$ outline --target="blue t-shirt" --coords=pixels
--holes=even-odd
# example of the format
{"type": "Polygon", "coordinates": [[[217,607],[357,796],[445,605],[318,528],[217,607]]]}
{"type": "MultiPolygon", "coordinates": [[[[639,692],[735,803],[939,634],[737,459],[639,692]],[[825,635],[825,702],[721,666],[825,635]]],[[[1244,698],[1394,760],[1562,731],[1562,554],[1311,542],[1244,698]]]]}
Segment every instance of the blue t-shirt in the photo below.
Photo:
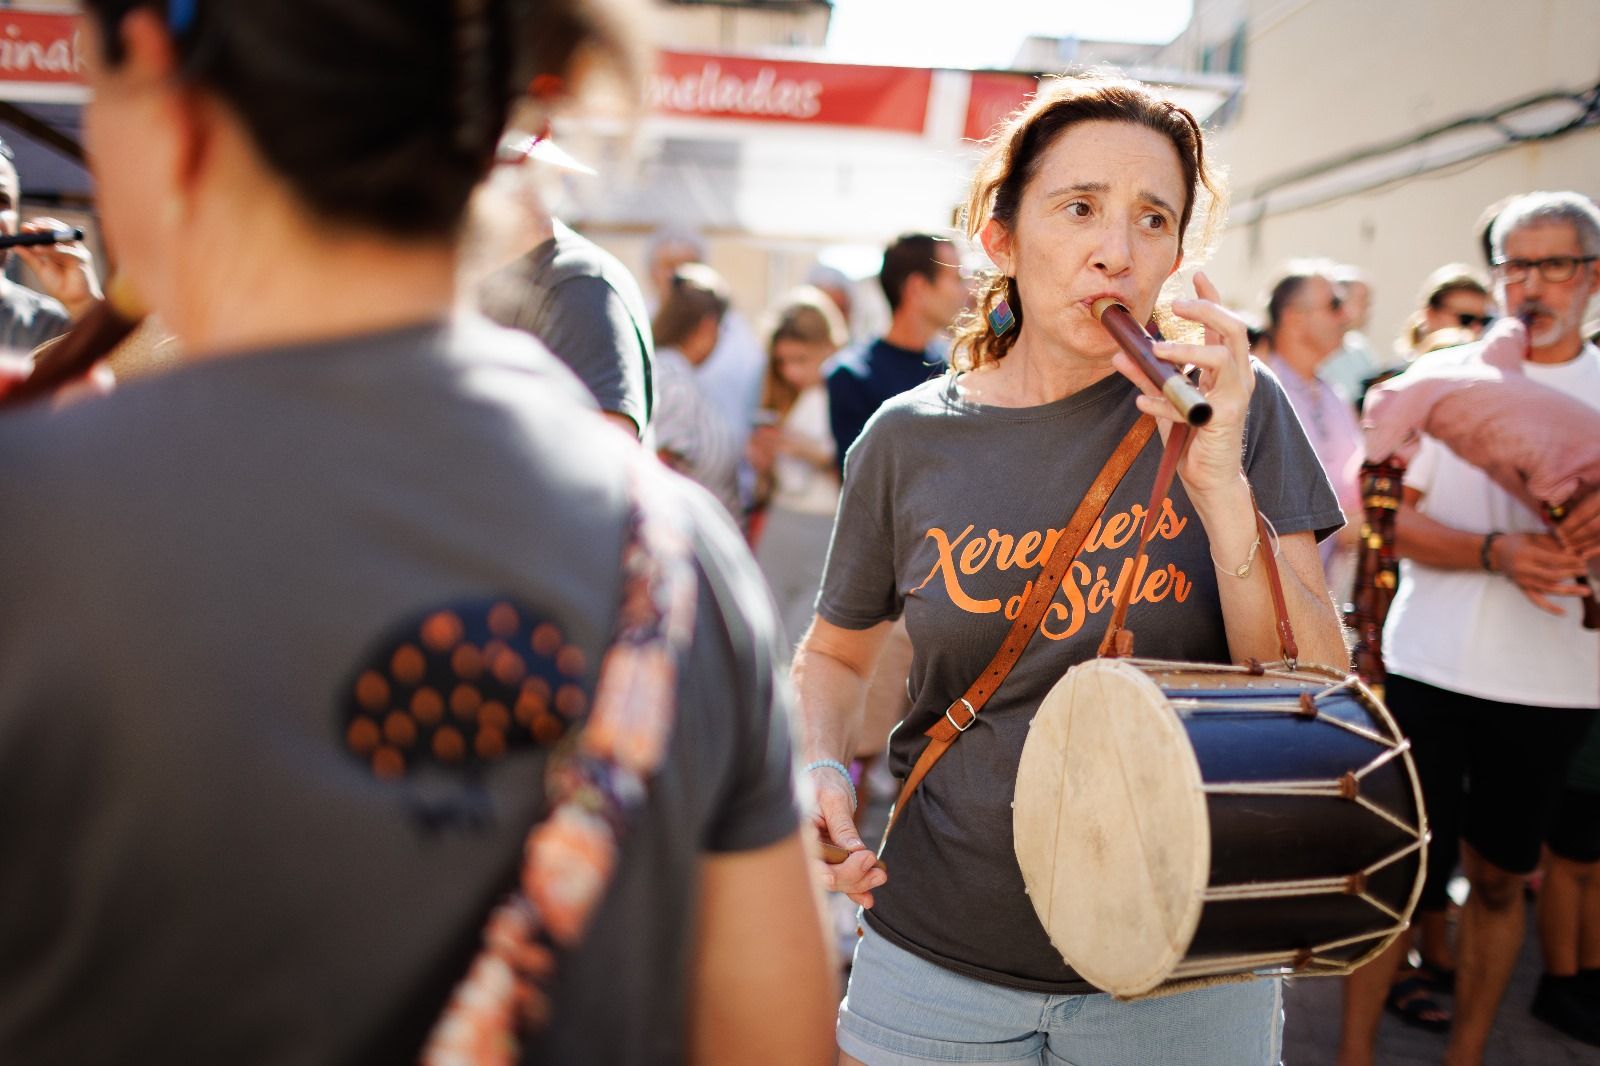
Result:
{"type": "Polygon", "coordinates": [[[861,433],[867,421],[884,402],[925,382],[945,370],[945,359],[931,348],[919,351],[903,348],[880,338],[863,349],[842,354],[827,378],[831,428],[836,446],[836,461],[842,474],[846,453],[861,433]]]}

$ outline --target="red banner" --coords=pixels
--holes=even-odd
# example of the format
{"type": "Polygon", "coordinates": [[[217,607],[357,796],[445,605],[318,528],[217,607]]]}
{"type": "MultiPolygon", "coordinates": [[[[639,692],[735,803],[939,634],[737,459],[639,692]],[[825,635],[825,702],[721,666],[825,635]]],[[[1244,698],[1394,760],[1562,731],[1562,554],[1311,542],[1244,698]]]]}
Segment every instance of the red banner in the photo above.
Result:
{"type": "Polygon", "coordinates": [[[0,15],[0,97],[7,95],[5,89],[20,86],[80,86],[84,83],[83,66],[79,53],[77,38],[77,16],[68,14],[16,11],[2,11],[0,15]]]}
{"type": "Polygon", "coordinates": [[[648,105],[658,114],[787,122],[811,125],[838,125],[918,133],[923,129],[931,83],[931,71],[924,69],[767,60],[756,58],[661,51],[648,90],[648,105]]]}
{"type": "Polygon", "coordinates": [[[1004,73],[973,72],[971,76],[971,84],[963,135],[967,140],[985,140],[1000,121],[1021,105],[1037,88],[1037,78],[1027,75],[1004,73]]]}

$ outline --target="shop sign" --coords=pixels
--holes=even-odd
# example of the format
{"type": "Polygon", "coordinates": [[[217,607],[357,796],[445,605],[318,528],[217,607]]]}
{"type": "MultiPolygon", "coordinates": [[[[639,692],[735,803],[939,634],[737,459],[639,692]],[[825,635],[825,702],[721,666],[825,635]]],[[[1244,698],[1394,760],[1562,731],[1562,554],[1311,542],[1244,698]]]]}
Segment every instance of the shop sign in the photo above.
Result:
{"type": "Polygon", "coordinates": [[[752,57],[661,51],[648,88],[648,105],[657,114],[859,127],[917,133],[924,128],[932,74],[925,69],[771,60],[752,57]]]}
{"type": "Polygon", "coordinates": [[[1038,79],[1030,75],[994,72],[973,72],[972,76],[963,135],[967,139],[980,141],[986,139],[997,124],[1026,101],[1037,89],[1038,79]]]}
{"type": "Polygon", "coordinates": [[[0,11],[0,84],[51,85],[80,86],[84,84],[83,63],[79,50],[77,17],[69,14],[17,11],[0,11]]]}

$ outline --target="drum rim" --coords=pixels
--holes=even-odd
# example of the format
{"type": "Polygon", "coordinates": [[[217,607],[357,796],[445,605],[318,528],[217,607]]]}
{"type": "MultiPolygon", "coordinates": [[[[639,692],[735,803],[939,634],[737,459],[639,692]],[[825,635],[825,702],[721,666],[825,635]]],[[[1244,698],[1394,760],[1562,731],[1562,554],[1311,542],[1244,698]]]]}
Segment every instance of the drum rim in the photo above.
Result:
{"type": "Polygon", "coordinates": [[[1191,889],[1181,897],[1182,909],[1172,940],[1185,946],[1174,958],[1167,955],[1134,980],[1111,979],[1091,961],[1088,970],[1072,958],[1047,924],[1017,845],[1017,800],[1030,745],[1037,734],[1031,727],[1023,748],[1013,795],[1013,850],[1035,914],[1056,952],[1085,979],[1108,992],[1122,996],[1143,994],[1159,986],[1193,941],[1204,907],[1203,895],[1208,879],[1211,852],[1210,825],[1206,810],[1200,766],[1178,714],[1142,665],[1149,660],[1115,659],[1092,659],[1070,668],[1052,687],[1036,711],[1036,719],[1057,694],[1071,684],[1085,682],[1096,673],[1110,673],[1147,692],[1154,721],[1173,739],[1182,741],[1174,747],[1181,755],[1174,769],[1181,773],[1183,791],[1199,800],[1186,806],[1191,831],[1198,841],[1188,881],[1191,889]]]}
{"type": "Polygon", "coordinates": [[[1419,776],[1411,749],[1410,741],[1400,729],[1396,720],[1381,697],[1357,675],[1350,673],[1348,680],[1371,709],[1375,711],[1385,726],[1401,742],[1399,758],[1405,763],[1416,806],[1420,844],[1418,855],[1418,866],[1410,896],[1403,914],[1403,920],[1393,934],[1377,942],[1370,951],[1350,964],[1350,972],[1366,964],[1385,951],[1399,935],[1407,930],[1416,911],[1425,884],[1429,851],[1431,847],[1431,832],[1427,810],[1423,800],[1419,776]]]}

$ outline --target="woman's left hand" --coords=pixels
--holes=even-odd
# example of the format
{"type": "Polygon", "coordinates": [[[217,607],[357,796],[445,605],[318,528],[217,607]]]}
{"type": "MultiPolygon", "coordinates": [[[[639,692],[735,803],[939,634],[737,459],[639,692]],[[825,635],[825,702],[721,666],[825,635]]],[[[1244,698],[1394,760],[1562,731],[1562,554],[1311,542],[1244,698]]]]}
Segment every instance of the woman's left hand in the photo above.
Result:
{"type": "MultiPolygon", "coordinates": [[[[1202,272],[1193,278],[1197,299],[1175,300],[1171,308],[1176,315],[1205,325],[1203,345],[1158,341],[1153,348],[1157,357],[1181,367],[1192,364],[1200,369],[1198,388],[1212,406],[1213,414],[1208,424],[1195,430],[1178,472],[1192,500],[1211,494],[1221,495],[1240,486],[1244,427],[1255,380],[1250,361],[1246,323],[1220,304],[1220,293],[1202,272]]],[[[1125,353],[1118,351],[1112,360],[1118,370],[1136,382],[1143,394],[1135,400],[1140,410],[1168,423],[1183,421],[1177,410],[1144,376],[1125,353]]]]}

